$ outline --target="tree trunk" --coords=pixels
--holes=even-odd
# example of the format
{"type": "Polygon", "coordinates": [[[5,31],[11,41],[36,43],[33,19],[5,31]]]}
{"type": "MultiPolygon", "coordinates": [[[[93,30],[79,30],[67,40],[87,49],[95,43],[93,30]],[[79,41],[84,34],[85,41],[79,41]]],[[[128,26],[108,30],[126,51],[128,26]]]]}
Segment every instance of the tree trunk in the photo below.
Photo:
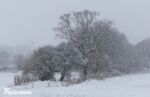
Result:
{"type": "Polygon", "coordinates": [[[63,81],[65,77],[64,73],[63,75],[62,73],[60,80],[58,81],[63,81]]]}
{"type": "Polygon", "coordinates": [[[83,81],[87,80],[87,66],[83,66],[83,81]]]}

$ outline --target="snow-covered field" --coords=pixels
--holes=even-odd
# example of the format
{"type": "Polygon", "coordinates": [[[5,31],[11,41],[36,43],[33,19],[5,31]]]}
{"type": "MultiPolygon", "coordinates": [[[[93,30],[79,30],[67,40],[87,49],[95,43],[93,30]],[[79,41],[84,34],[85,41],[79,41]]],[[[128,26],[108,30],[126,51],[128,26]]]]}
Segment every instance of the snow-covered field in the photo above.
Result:
{"type": "Polygon", "coordinates": [[[49,88],[47,84],[49,82],[39,82],[33,83],[33,88],[31,84],[17,87],[12,86],[13,84],[13,74],[11,73],[0,73],[0,97],[150,97],[150,74],[145,74],[127,75],[129,76],[111,78],[104,80],[100,81],[94,80],[87,81],[83,83],[66,87],[62,86],[60,82],[54,83],[55,82],[51,82],[49,88]],[[6,86],[12,87],[13,90],[24,91],[32,91],[32,94],[30,95],[4,95],[4,87],[8,87],[6,86]]]}

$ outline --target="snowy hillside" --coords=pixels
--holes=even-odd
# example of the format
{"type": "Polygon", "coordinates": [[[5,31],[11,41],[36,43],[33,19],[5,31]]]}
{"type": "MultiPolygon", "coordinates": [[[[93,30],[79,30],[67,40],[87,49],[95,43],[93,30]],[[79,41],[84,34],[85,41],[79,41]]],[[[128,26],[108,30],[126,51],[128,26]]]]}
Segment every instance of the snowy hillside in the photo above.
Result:
{"type": "Polygon", "coordinates": [[[0,97],[150,97],[150,74],[142,74],[132,75],[121,77],[112,78],[100,81],[95,80],[87,81],[81,84],[75,85],[74,85],[67,87],[61,86],[61,83],[57,82],[58,83],[50,83],[50,87],[47,86],[47,82],[37,82],[33,84],[34,88],[33,89],[31,85],[27,85],[16,87],[12,86],[13,90],[28,91],[32,91],[32,95],[5,95],[3,94],[4,90],[4,87],[9,86],[11,86],[13,82],[12,75],[14,74],[8,73],[1,73],[0,76],[3,80],[0,80],[0,97]]]}

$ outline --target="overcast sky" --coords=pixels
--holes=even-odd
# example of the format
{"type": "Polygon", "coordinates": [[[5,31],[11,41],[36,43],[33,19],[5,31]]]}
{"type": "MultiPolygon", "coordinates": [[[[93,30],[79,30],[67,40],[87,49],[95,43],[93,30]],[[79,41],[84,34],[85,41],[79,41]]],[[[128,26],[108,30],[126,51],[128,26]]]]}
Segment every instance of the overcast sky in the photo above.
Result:
{"type": "Polygon", "coordinates": [[[150,0],[0,0],[0,45],[9,45],[28,44],[32,45],[33,44],[40,46],[40,45],[44,45],[48,44],[55,45],[59,43],[55,36],[55,32],[51,29],[56,26],[59,21],[59,16],[65,13],[73,11],[77,11],[87,9],[94,11],[97,11],[101,13],[101,18],[104,18],[109,19],[115,21],[115,24],[119,29],[122,33],[125,33],[131,43],[136,43],[141,40],[145,38],[150,37],[150,0]]]}

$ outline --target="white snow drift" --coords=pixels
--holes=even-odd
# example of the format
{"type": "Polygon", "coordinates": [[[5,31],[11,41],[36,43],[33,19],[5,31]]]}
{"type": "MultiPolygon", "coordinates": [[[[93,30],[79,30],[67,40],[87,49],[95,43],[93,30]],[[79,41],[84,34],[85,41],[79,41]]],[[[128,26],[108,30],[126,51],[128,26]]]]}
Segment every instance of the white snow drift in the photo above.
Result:
{"type": "Polygon", "coordinates": [[[60,82],[50,82],[50,86],[47,85],[48,82],[39,82],[33,83],[33,88],[31,84],[30,85],[26,85],[15,87],[13,85],[13,74],[9,73],[0,73],[0,79],[1,77],[0,84],[0,97],[150,97],[150,74],[145,74],[127,75],[129,76],[111,78],[99,81],[95,80],[86,81],[86,82],[76,85],[74,85],[66,87],[62,86],[60,82]],[[12,89],[24,91],[32,91],[32,94],[30,95],[5,95],[3,94],[4,90],[4,87],[8,87],[8,86],[12,88],[12,89]]]}

